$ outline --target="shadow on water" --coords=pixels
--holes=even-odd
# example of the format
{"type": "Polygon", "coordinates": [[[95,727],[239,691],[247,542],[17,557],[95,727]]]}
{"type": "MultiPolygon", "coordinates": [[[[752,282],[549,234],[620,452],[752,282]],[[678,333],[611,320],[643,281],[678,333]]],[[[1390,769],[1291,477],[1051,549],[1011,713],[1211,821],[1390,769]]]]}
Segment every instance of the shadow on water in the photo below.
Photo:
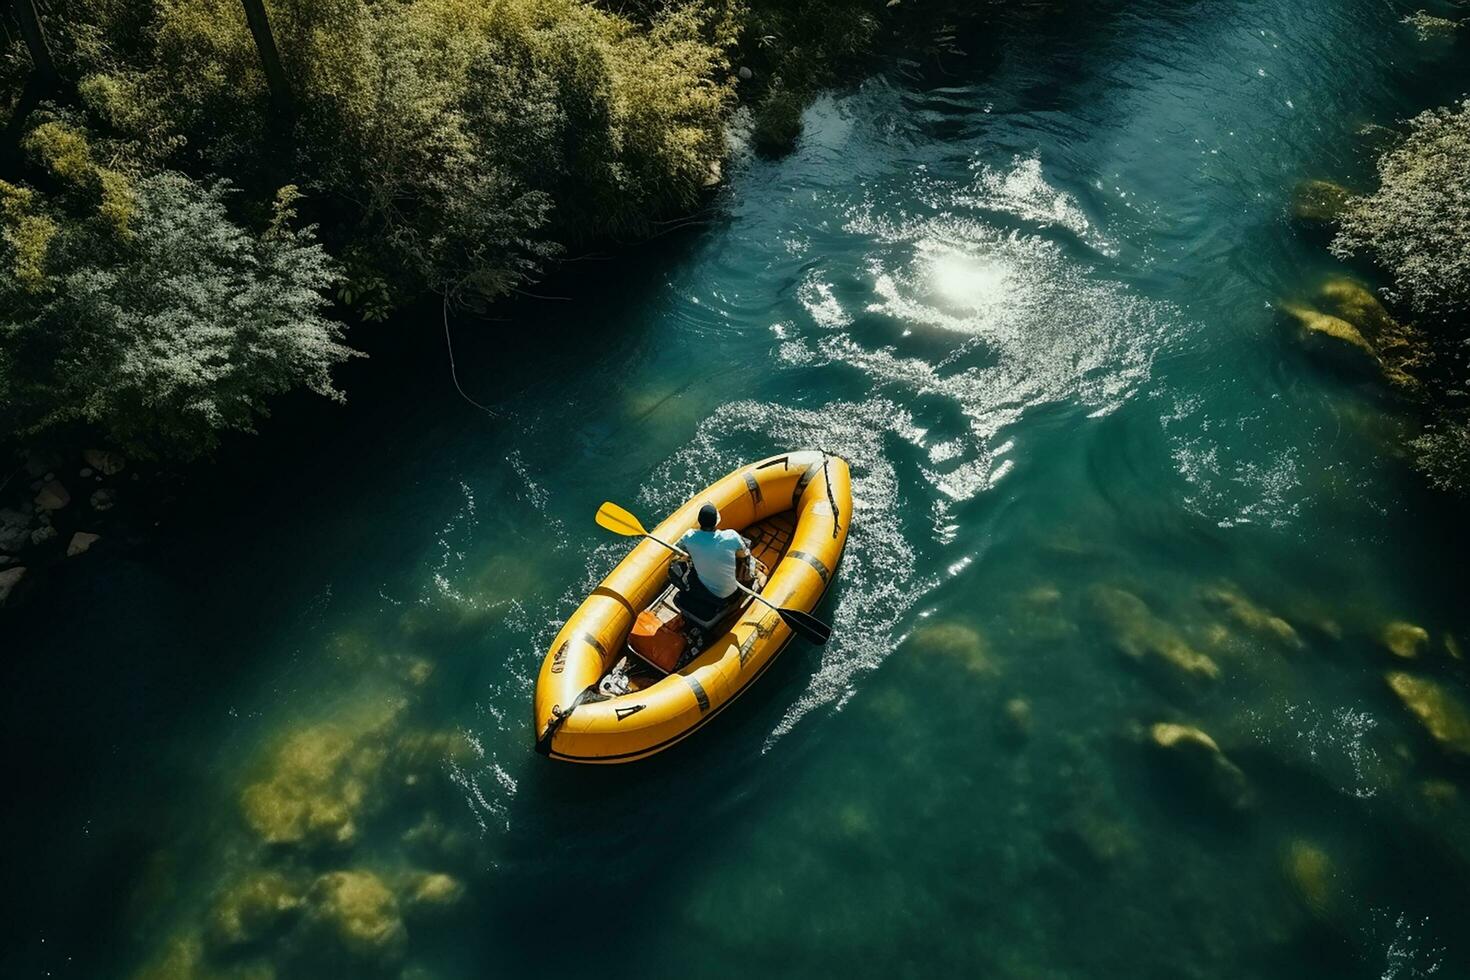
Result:
{"type": "MultiPolygon", "coordinates": [[[[811,762],[812,748],[761,752],[761,741],[779,719],[800,679],[816,666],[811,649],[798,644],[787,649],[756,685],[718,715],[717,732],[706,731],[636,765],[577,766],[539,761],[526,776],[507,816],[509,831],[501,852],[503,862],[493,927],[484,933],[485,950],[505,955],[517,936],[560,932],[555,959],[560,970],[587,969],[612,977],[639,973],[638,947],[678,918],[680,896],[689,894],[691,881],[707,876],[712,868],[749,849],[775,803],[756,789],[771,780],[797,780],[811,762]],[[555,851],[556,873],[547,874],[547,851],[555,851]]],[[[531,968],[542,959],[535,951],[525,950],[520,968],[531,968]]]]}

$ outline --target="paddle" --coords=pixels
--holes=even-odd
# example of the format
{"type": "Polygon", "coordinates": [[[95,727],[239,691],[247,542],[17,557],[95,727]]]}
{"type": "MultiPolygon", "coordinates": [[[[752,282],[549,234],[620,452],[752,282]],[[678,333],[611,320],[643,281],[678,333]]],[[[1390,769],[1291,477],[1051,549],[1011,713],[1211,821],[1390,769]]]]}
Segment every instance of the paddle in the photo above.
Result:
{"type": "MultiPolygon", "coordinates": [[[[811,615],[797,610],[778,607],[753,590],[737,582],[737,588],[775,611],[792,630],[814,644],[825,645],[831,634],[832,628],[811,615]]],[[[596,515],[596,521],[599,526],[624,536],[639,536],[646,537],[684,557],[689,557],[682,549],[659,538],[646,530],[635,515],[611,502],[603,502],[596,515]]]]}

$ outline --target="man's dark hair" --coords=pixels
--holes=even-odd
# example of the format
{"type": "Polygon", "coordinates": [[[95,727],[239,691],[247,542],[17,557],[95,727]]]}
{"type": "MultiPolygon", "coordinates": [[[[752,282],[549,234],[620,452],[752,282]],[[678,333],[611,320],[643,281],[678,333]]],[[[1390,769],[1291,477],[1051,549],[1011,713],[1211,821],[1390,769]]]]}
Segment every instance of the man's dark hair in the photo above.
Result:
{"type": "Polygon", "coordinates": [[[718,511],[714,504],[706,502],[701,508],[699,512],[699,524],[702,530],[714,530],[718,521],[718,511]]]}

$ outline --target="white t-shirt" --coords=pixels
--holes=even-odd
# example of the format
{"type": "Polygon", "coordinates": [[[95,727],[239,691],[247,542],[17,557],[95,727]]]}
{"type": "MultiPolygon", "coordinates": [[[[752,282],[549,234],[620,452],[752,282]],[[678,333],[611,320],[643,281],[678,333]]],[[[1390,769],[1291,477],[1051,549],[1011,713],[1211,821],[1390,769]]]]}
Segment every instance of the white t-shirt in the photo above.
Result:
{"type": "Polygon", "coordinates": [[[734,530],[726,529],[711,532],[693,528],[679,539],[678,545],[690,555],[697,576],[706,589],[719,598],[727,598],[737,591],[737,557],[739,553],[748,549],[748,542],[734,530]]]}

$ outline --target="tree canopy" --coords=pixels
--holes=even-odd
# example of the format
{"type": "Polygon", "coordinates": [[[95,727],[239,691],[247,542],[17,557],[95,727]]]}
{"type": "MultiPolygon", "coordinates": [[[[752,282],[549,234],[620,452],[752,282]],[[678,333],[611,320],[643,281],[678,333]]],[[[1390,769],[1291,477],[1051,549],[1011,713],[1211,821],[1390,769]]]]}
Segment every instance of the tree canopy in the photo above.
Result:
{"type": "MultiPolygon", "coordinates": [[[[249,428],[275,394],[298,386],[339,398],[329,370],[351,353],[329,311],[381,319],[394,303],[429,288],[466,303],[487,303],[536,275],[562,248],[589,240],[646,233],[658,219],[690,210],[717,174],[735,82],[727,64],[741,10],[730,2],[683,0],[632,19],[580,0],[268,0],[266,10],[289,88],[290,112],[270,97],[258,50],[239,0],[166,0],[144,5],[105,0],[55,0],[46,24],[59,70],[75,83],[73,100],[26,118],[23,171],[0,185],[0,393],[10,434],[28,437],[88,424],[136,451],[185,457],[213,447],[222,431],[249,428]]],[[[0,112],[13,111],[24,76],[25,49],[15,38],[0,54],[0,112]]]]}

